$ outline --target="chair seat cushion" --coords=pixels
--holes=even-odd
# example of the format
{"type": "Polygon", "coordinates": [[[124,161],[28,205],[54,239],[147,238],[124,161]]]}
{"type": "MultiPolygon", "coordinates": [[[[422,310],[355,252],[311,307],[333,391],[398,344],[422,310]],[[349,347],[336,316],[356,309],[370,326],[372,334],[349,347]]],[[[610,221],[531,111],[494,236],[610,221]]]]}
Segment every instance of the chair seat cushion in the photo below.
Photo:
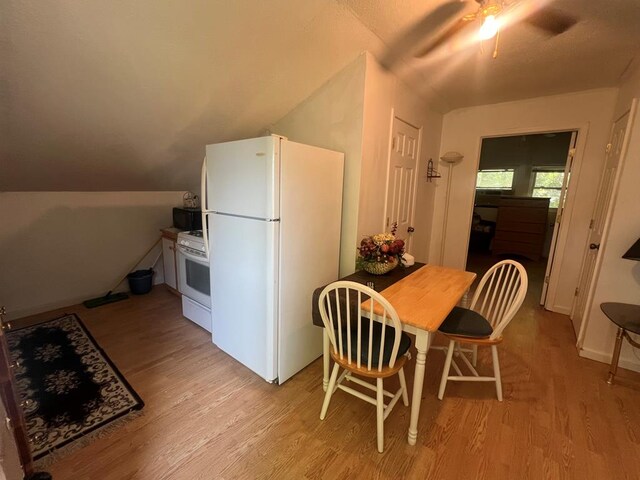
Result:
{"type": "MultiPolygon", "coordinates": [[[[378,367],[382,329],[382,325],[378,322],[373,322],[372,357],[372,367],[378,367]]],[[[366,367],[368,360],[369,334],[369,319],[362,316],[361,347],[361,365],[366,367]]],[[[385,335],[383,350],[383,365],[388,365],[390,360],[395,339],[396,332],[394,327],[387,325],[385,335]]],[[[407,353],[411,345],[411,338],[405,332],[401,332],[399,348],[396,359],[407,353]]],[[[357,361],[357,327],[351,329],[351,359],[357,361]]],[[[345,328],[343,328],[342,337],[346,354],[347,333],[345,328]]]]}
{"type": "Polygon", "coordinates": [[[442,333],[477,338],[484,338],[488,337],[493,333],[493,329],[488,321],[481,315],[475,311],[460,307],[454,307],[454,308],[438,329],[442,333]]]}

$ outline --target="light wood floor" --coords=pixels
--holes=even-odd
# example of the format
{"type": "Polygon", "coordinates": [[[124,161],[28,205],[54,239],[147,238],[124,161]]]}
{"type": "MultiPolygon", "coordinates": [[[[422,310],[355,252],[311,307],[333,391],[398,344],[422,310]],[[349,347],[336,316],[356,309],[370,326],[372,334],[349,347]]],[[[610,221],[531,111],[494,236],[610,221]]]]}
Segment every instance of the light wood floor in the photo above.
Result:
{"type": "MultiPolygon", "coordinates": [[[[568,317],[541,311],[532,297],[508,329],[500,353],[505,401],[498,403],[492,384],[449,384],[444,401],[437,401],[436,394],[444,356],[436,351],[429,353],[417,444],[414,448],[405,443],[410,410],[399,403],[385,423],[385,454],[378,454],[375,443],[375,408],[341,391],[335,393],[326,420],[320,422],[322,361],[318,360],[282,386],[269,385],[212,345],[208,333],[182,318],[179,298],[156,286],[151,294],[90,310],[78,305],[64,311],[78,313],[98,341],[146,403],[144,415],[82,449],[68,455],[49,468],[55,480],[77,479],[275,479],[326,478],[505,479],[584,478],[597,479],[640,478],[640,375],[622,370],[618,384],[611,387],[604,382],[608,366],[578,357],[573,345],[575,341],[568,317]]],[[[414,361],[410,361],[407,374],[410,391],[414,361]]],[[[52,318],[63,311],[55,311],[31,320],[52,318]]],[[[479,362],[487,364],[489,352],[482,352],[479,362]]]]}

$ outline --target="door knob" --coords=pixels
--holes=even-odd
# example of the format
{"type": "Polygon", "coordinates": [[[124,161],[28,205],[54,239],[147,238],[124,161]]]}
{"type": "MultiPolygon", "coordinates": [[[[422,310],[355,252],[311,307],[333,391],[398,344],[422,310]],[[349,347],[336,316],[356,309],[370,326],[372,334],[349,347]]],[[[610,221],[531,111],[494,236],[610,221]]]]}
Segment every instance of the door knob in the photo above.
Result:
{"type": "Polygon", "coordinates": [[[410,226],[407,228],[407,232],[409,233],[413,233],[415,231],[414,227],[410,226]]]}
{"type": "Polygon", "coordinates": [[[599,250],[600,244],[591,243],[589,246],[590,249],[593,250],[599,250]]]}

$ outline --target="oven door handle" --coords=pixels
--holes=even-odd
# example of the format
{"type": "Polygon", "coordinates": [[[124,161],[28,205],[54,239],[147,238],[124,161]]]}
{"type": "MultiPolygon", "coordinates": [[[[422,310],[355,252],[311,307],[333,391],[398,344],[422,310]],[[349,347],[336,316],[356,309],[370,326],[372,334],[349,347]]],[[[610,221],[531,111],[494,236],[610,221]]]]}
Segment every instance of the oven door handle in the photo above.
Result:
{"type": "Polygon", "coordinates": [[[180,254],[181,254],[186,258],[197,262],[204,265],[208,265],[207,259],[194,254],[190,253],[183,248],[182,246],[178,245],[178,249],[180,254]]]}

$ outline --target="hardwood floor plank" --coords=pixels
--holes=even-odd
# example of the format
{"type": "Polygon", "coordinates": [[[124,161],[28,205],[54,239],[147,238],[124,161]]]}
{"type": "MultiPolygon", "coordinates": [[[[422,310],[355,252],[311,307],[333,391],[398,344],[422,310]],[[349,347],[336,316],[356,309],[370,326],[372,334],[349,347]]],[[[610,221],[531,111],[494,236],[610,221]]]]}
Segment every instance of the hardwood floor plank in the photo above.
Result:
{"type": "MultiPolygon", "coordinates": [[[[375,408],[338,390],[333,397],[326,420],[318,420],[322,399],[322,360],[317,360],[282,386],[269,385],[213,345],[209,334],[182,317],[179,298],[157,287],[150,294],[90,310],[78,305],[14,322],[23,324],[51,319],[65,312],[77,312],[99,343],[146,403],[141,415],[81,449],[64,456],[49,468],[56,480],[189,479],[360,479],[450,479],[637,478],[640,471],[640,374],[620,370],[620,382],[612,386],[605,384],[607,365],[580,358],[574,348],[575,340],[569,318],[539,309],[534,294],[505,333],[505,341],[499,348],[505,401],[497,402],[494,385],[450,382],[442,402],[436,396],[445,355],[434,350],[428,355],[417,446],[411,448],[406,441],[410,410],[399,402],[385,424],[385,454],[378,454],[375,444],[375,408]]],[[[490,350],[480,349],[479,371],[491,372],[490,350]]],[[[410,392],[415,360],[406,367],[410,392]]]]}

